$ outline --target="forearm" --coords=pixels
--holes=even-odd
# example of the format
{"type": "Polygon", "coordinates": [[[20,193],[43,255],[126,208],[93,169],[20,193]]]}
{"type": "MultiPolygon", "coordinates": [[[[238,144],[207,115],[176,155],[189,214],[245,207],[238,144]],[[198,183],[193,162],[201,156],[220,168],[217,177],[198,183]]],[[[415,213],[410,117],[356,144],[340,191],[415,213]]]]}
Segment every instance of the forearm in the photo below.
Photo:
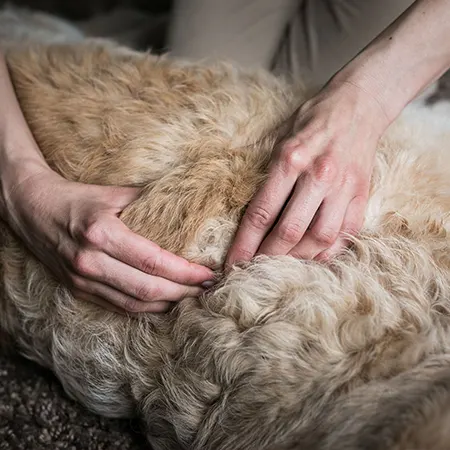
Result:
{"type": "Polygon", "coordinates": [[[10,188],[37,171],[49,169],[36,143],[24,117],[14,91],[3,55],[0,52],[0,188],[0,216],[4,218],[5,210],[5,200],[8,194],[7,193],[10,188]]]}
{"type": "Polygon", "coordinates": [[[348,83],[353,84],[368,92],[376,99],[387,119],[387,124],[393,121],[407,104],[419,93],[447,70],[450,66],[450,0],[417,0],[412,6],[334,77],[331,83],[348,83]]]}

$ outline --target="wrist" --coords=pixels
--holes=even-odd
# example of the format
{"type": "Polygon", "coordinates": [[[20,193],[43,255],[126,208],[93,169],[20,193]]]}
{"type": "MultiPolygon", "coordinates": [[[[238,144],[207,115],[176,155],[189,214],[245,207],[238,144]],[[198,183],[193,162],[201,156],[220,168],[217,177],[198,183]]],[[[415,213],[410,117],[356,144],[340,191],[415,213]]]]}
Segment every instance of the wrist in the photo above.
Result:
{"type": "Polygon", "coordinates": [[[411,75],[405,75],[399,60],[395,64],[397,49],[393,48],[389,40],[388,42],[375,43],[351,61],[339,72],[332,78],[331,83],[341,85],[352,85],[366,94],[367,108],[378,112],[380,116],[380,121],[385,122],[385,129],[393,122],[410,100],[415,96],[417,80],[413,80],[411,75]]]}
{"type": "Polygon", "coordinates": [[[9,200],[14,190],[27,179],[45,171],[53,173],[44,158],[24,117],[17,99],[9,76],[4,58],[0,52],[0,96],[2,103],[0,110],[0,216],[6,220],[10,206],[9,200]]]}
{"type": "Polygon", "coordinates": [[[358,74],[351,74],[343,72],[331,79],[324,89],[324,95],[328,96],[333,93],[337,94],[335,98],[339,100],[341,108],[352,111],[354,118],[358,117],[362,118],[364,123],[369,124],[372,131],[375,137],[379,138],[389,126],[392,120],[385,108],[384,104],[379,99],[370,79],[359,78],[358,74]]]}
{"type": "Polygon", "coordinates": [[[38,158],[21,159],[13,158],[7,158],[3,157],[0,167],[0,217],[7,221],[9,220],[10,211],[14,206],[14,193],[20,185],[41,174],[48,173],[49,175],[56,175],[45,162],[38,158]]]}
{"type": "Polygon", "coordinates": [[[422,90],[428,86],[444,72],[437,67],[433,68],[431,62],[425,68],[416,66],[415,62],[402,60],[401,56],[396,55],[397,51],[373,49],[365,54],[361,55],[352,61],[333,77],[330,83],[337,85],[347,84],[355,86],[365,93],[376,105],[386,121],[386,127],[396,119],[402,111],[422,90]]]}
{"type": "Polygon", "coordinates": [[[440,43],[447,42],[450,37],[450,28],[448,24],[450,17],[450,0],[418,0],[403,14],[340,71],[335,75],[334,83],[348,83],[358,86],[376,100],[384,112],[389,123],[395,120],[406,105],[450,67],[450,49],[440,43]]]}

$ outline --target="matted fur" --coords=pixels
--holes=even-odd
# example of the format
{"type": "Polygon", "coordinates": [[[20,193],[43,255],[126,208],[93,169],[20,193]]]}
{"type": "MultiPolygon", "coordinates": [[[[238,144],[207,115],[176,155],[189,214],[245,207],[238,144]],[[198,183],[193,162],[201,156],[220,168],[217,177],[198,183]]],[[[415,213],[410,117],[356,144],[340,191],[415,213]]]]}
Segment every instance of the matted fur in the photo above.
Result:
{"type": "MultiPolygon", "coordinates": [[[[290,257],[260,257],[224,276],[219,285],[201,298],[184,300],[169,314],[127,318],[74,299],[2,224],[0,256],[0,329],[12,336],[22,354],[54,370],[69,394],[100,414],[117,417],[142,416],[148,437],[155,450],[197,449],[226,450],[332,449],[447,450],[450,436],[450,257],[449,253],[450,171],[450,135],[443,124],[424,113],[393,125],[380,142],[364,229],[347,252],[328,264],[296,260],[290,257]]],[[[251,73],[223,64],[189,64],[116,49],[111,45],[87,41],[78,44],[30,45],[9,49],[7,60],[17,95],[31,128],[49,164],[68,179],[92,183],[142,186],[143,194],[120,216],[133,230],[176,253],[219,270],[243,210],[263,180],[270,155],[282,131],[281,124],[304,98],[289,86],[264,72],[251,73]]]]}

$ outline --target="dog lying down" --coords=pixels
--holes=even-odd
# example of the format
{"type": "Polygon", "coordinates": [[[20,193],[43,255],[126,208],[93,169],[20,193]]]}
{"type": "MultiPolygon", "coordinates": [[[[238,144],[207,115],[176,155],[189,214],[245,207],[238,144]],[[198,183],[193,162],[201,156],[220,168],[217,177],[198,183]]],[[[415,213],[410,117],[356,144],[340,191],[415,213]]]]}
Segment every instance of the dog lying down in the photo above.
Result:
{"type": "MultiPolygon", "coordinates": [[[[450,181],[450,116],[441,117],[415,106],[391,126],[379,145],[364,229],[347,252],[328,263],[295,260],[291,257],[257,258],[245,266],[235,267],[216,287],[201,298],[182,301],[168,315],[148,314],[132,319],[73,298],[2,224],[0,322],[2,331],[11,337],[22,354],[55,371],[68,394],[99,414],[116,417],[141,416],[149,443],[157,450],[194,449],[229,450],[448,449],[450,440],[450,181]]],[[[244,209],[264,178],[266,167],[285,120],[304,98],[285,83],[263,72],[246,72],[223,64],[190,64],[133,52],[102,42],[25,44],[28,40],[61,41],[59,31],[49,37],[41,30],[38,38],[9,35],[7,61],[16,92],[31,129],[50,166],[68,179],[89,183],[143,186],[142,194],[120,217],[131,229],[177,254],[219,270],[244,209]]]]}

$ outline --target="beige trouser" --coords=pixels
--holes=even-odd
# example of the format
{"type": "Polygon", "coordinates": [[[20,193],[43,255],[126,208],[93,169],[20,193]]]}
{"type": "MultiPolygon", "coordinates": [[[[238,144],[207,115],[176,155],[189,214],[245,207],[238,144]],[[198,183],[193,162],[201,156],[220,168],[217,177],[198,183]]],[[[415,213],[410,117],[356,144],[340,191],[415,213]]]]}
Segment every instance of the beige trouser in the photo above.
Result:
{"type": "Polygon", "coordinates": [[[207,58],[215,57],[234,60],[241,64],[249,66],[262,66],[278,73],[291,74],[317,85],[322,85],[337,71],[357,54],[376,36],[412,4],[415,0],[176,0],[172,22],[169,34],[169,48],[173,55],[191,59],[207,58]]]}

